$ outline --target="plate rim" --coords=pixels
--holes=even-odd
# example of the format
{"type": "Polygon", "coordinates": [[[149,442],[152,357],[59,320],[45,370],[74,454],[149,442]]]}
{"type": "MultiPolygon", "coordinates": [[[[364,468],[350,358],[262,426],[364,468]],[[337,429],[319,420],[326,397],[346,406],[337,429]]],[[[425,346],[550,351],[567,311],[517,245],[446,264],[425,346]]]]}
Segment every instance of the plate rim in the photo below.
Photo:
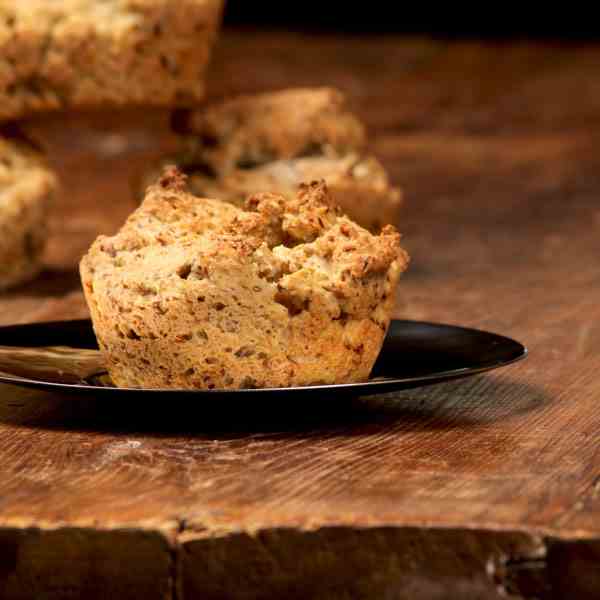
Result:
{"type": "MultiPolygon", "coordinates": [[[[410,378],[399,378],[387,377],[380,379],[354,383],[326,384],[307,386],[257,388],[218,388],[214,389],[110,387],[79,383],[64,383],[39,380],[0,373],[0,383],[25,387],[73,391],[108,393],[122,392],[131,393],[202,395],[206,394],[233,395],[251,393],[265,394],[311,392],[329,390],[342,390],[353,389],[359,391],[375,387],[383,388],[411,384],[423,384],[447,381],[475,375],[512,365],[525,359],[529,354],[528,348],[522,343],[510,337],[481,329],[445,323],[405,319],[392,319],[389,323],[406,323],[436,327],[445,327],[453,329],[484,334],[510,342],[520,351],[517,355],[504,361],[478,367],[463,367],[410,378]]],[[[91,319],[71,319],[8,325],[0,327],[0,334],[7,329],[43,326],[55,326],[67,324],[92,324],[91,319]]]]}

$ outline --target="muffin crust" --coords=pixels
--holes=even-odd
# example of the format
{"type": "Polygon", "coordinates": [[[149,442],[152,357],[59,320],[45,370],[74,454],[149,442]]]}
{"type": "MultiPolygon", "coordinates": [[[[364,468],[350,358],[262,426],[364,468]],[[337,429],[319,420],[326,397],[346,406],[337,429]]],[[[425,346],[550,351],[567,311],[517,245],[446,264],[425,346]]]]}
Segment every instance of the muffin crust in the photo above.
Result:
{"type": "Polygon", "coordinates": [[[394,302],[397,281],[409,258],[399,245],[399,234],[389,225],[376,237],[343,216],[333,202],[323,181],[302,185],[293,199],[269,192],[250,196],[243,210],[215,200],[196,198],[187,192],[183,175],[171,169],[149,190],[146,199],[115,237],[99,237],[81,263],[81,276],[97,336],[113,379],[118,386],[162,388],[205,388],[276,387],[360,381],[367,378],[384,340],[394,302]]]}

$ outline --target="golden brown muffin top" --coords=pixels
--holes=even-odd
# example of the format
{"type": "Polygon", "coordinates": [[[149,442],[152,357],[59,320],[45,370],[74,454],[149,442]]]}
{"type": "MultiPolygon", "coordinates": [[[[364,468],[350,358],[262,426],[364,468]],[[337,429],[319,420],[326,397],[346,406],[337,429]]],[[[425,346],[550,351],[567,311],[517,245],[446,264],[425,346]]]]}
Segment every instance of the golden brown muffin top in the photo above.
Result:
{"type": "Polygon", "coordinates": [[[392,226],[385,227],[380,235],[373,235],[341,214],[338,207],[332,204],[325,184],[321,181],[302,185],[296,197],[288,199],[278,194],[255,194],[248,199],[244,210],[215,200],[197,198],[187,193],[184,176],[173,168],[165,172],[157,185],[150,188],[145,200],[114,237],[99,237],[84,260],[85,267],[93,276],[112,279],[118,286],[132,279],[140,289],[155,289],[157,285],[164,292],[172,281],[175,290],[193,281],[221,279],[225,271],[244,273],[250,296],[254,287],[272,284],[275,301],[287,307],[291,316],[313,304],[326,311],[331,318],[367,313],[372,305],[380,299],[381,291],[391,270],[395,277],[407,267],[408,257],[399,244],[400,236],[392,226]]]}

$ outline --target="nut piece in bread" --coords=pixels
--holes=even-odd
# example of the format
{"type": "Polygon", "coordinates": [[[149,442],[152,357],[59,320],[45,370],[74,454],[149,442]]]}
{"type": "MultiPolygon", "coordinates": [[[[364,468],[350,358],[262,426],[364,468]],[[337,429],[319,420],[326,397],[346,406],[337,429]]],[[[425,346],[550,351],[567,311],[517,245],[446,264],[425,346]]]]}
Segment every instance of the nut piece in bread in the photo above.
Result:
{"type": "Polygon", "coordinates": [[[111,377],[117,386],[157,388],[234,388],[300,386],[313,384],[354,382],[367,379],[381,347],[390,319],[398,279],[409,259],[399,244],[400,236],[391,225],[375,236],[339,213],[322,181],[303,185],[292,199],[268,192],[249,197],[244,210],[219,201],[194,197],[186,191],[183,175],[171,169],[148,192],[146,199],[114,237],[99,237],[81,262],[81,275],[97,338],[107,361],[111,377]]]}
{"type": "Polygon", "coordinates": [[[0,290],[28,281],[39,272],[47,236],[47,227],[48,213],[56,186],[56,178],[45,164],[40,154],[25,140],[0,136],[0,290]]]}
{"type": "MultiPolygon", "coordinates": [[[[348,109],[343,95],[336,90],[328,88],[301,88],[236,98],[208,108],[176,113],[174,125],[182,135],[182,151],[179,157],[166,162],[175,163],[189,175],[190,189],[197,195],[215,197],[243,206],[248,195],[263,191],[282,193],[293,198],[301,182],[324,179],[334,200],[352,220],[373,231],[378,231],[384,224],[396,223],[402,199],[400,190],[392,186],[381,163],[366,152],[366,135],[364,126],[348,109]]],[[[155,173],[145,179],[146,183],[155,178],[155,173]]]]}
{"type": "Polygon", "coordinates": [[[40,111],[110,105],[192,105],[204,96],[204,74],[220,19],[224,0],[0,0],[0,54],[3,58],[0,64],[0,120],[16,119],[40,111]]]}

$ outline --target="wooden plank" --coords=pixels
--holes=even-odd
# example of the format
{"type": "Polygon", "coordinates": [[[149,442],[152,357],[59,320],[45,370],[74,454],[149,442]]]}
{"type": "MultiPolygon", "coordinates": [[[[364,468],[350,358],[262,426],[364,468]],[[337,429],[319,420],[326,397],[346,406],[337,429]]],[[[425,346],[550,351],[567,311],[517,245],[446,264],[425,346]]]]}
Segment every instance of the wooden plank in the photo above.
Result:
{"type": "Polygon", "coordinates": [[[507,555],[539,557],[539,546],[527,536],[506,532],[492,536],[476,531],[402,529],[390,527],[365,529],[347,528],[322,529],[308,533],[292,529],[263,531],[254,536],[242,532],[222,538],[205,538],[183,543],[183,593],[190,598],[260,598],[265,588],[273,598],[398,598],[402,600],[417,598],[448,598],[489,600],[503,597],[504,583],[508,581],[506,559],[507,555]]]}
{"type": "Polygon", "coordinates": [[[8,600],[36,599],[89,598],[103,598],[163,600],[173,598],[174,582],[174,562],[172,550],[167,540],[158,533],[120,530],[106,531],[92,529],[62,528],[54,530],[41,530],[37,528],[17,527],[0,530],[0,598],[8,600]]]}
{"type": "MultiPolygon", "coordinates": [[[[0,585],[15,585],[14,540],[20,531],[72,530],[111,537],[111,530],[130,531],[134,564],[153,564],[148,581],[157,580],[155,592],[188,597],[333,597],[378,597],[495,598],[499,588],[526,597],[562,598],[575,589],[583,599],[598,597],[600,525],[600,377],[599,175],[600,91],[595,75],[600,46],[450,43],[392,38],[347,38],[285,34],[227,34],[221,44],[213,70],[212,96],[301,84],[336,84],[347,91],[374,132],[372,145],[406,192],[407,204],[399,225],[414,261],[401,287],[397,316],[472,325],[514,336],[530,346],[530,359],[504,371],[468,380],[344,405],[325,397],[311,404],[281,406],[124,404],[62,397],[4,386],[0,390],[0,531],[8,541],[0,549],[0,585]],[[154,534],[151,552],[138,547],[138,532],[154,534]]],[[[172,145],[164,112],[69,117],[56,117],[28,124],[53,150],[52,160],[63,176],[64,190],[55,213],[47,271],[36,285],[11,292],[0,299],[0,323],[85,316],[86,311],[73,270],[79,256],[96,233],[113,231],[135,204],[130,190],[139,171],[172,145]]],[[[105,590],[114,568],[109,565],[75,582],[73,590],[105,590]]]]}

